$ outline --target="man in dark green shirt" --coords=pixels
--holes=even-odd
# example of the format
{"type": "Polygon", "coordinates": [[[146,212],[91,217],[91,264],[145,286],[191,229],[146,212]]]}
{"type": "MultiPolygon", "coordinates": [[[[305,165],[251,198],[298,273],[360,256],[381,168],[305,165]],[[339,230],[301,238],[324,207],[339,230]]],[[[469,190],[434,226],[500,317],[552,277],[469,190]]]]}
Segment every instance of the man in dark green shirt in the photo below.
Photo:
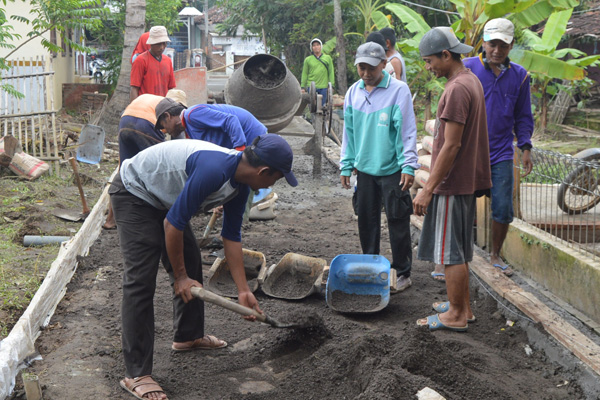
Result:
{"type": "Polygon", "coordinates": [[[334,86],[334,68],[332,60],[330,56],[322,53],[322,43],[320,39],[316,38],[310,42],[312,52],[313,53],[304,60],[301,82],[301,87],[307,92],[311,82],[314,81],[317,93],[322,95],[322,105],[326,104],[327,100],[327,90],[329,82],[334,86]]]}

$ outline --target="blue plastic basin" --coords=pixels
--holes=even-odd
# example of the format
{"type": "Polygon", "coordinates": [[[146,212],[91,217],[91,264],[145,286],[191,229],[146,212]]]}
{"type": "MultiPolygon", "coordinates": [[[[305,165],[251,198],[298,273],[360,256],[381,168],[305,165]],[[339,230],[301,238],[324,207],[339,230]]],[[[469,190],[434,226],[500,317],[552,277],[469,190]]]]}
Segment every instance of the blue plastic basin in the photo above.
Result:
{"type": "Polygon", "coordinates": [[[329,307],[340,312],[362,313],[378,311],[386,307],[389,302],[390,292],[390,262],[384,257],[380,255],[356,254],[342,254],[335,257],[331,263],[326,288],[326,300],[329,307]],[[345,299],[343,303],[336,303],[333,293],[337,291],[341,291],[345,299]],[[370,301],[366,302],[367,296],[379,296],[381,301],[375,302],[373,297],[369,297],[370,301]]]}

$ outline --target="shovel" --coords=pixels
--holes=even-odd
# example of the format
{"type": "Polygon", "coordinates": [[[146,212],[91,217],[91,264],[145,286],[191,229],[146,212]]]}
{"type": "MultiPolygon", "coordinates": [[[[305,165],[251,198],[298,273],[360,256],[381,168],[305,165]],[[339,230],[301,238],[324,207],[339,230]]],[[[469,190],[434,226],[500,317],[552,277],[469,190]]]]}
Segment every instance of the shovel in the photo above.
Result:
{"type": "Polygon", "coordinates": [[[80,196],[82,203],[83,210],[81,215],[83,219],[89,215],[90,211],[86,201],[82,186],[81,181],[78,170],[78,165],[76,159],[70,156],[69,161],[72,167],[75,177],[80,196]]]}
{"type": "Polygon", "coordinates": [[[213,211],[212,215],[206,228],[203,235],[200,239],[197,240],[198,246],[198,247],[202,248],[211,242],[211,238],[208,237],[208,236],[210,232],[213,228],[218,217],[218,213],[215,211],[213,211]]]}
{"type": "Polygon", "coordinates": [[[75,222],[83,221],[89,215],[90,211],[86,201],[78,171],[78,166],[77,161],[72,156],[69,160],[72,167],[82,202],[83,212],[79,212],[71,210],[62,209],[58,208],[53,210],[52,213],[55,216],[62,219],[75,222]]]}
{"type": "Polygon", "coordinates": [[[308,328],[324,324],[318,316],[305,316],[302,321],[298,321],[294,323],[284,323],[276,320],[264,314],[262,314],[253,309],[241,305],[211,292],[203,288],[197,287],[192,287],[191,290],[193,296],[210,303],[217,305],[244,316],[255,316],[257,320],[268,324],[277,328],[308,328]]]}

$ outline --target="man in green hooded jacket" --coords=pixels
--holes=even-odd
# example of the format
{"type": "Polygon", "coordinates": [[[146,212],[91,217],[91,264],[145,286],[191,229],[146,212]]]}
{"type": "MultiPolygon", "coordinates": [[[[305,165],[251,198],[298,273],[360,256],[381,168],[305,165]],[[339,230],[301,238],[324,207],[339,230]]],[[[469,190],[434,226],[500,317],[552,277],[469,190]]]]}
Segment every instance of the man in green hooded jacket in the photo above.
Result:
{"type": "Polygon", "coordinates": [[[320,39],[316,38],[311,41],[310,45],[313,53],[304,60],[302,73],[301,84],[303,90],[308,91],[311,82],[314,81],[317,93],[322,95],[322,104],[325,105],[327,101],[327,90],[329,82],[334,86],[334,69],[333,62],[330,56],[322,53],[322,43],[320,39]]]}

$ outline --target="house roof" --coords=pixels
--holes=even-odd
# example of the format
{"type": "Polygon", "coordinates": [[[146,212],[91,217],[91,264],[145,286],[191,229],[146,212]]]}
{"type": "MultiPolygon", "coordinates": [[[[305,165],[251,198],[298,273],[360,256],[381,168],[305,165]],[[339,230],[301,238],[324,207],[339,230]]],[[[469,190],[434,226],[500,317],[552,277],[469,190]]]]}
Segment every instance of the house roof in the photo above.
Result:
{"type": "Polygon", "coordinates": [[[591,36],[600,36],[600,1],[588,5],[590,11],[574,14],[571,16],[567,30],[567,34],[574,37],[591,36]]]}
{"type": "MultiPolygon", "coordinates": [[[[209,25],[223,23],[227,17],[227,15],[224,8],[215,6],[208,10],[208,15],[209,25]]],[[[194,21],[197,24],[204,24],[204,16],[201,17],[196,17],[194,21]]]]}

